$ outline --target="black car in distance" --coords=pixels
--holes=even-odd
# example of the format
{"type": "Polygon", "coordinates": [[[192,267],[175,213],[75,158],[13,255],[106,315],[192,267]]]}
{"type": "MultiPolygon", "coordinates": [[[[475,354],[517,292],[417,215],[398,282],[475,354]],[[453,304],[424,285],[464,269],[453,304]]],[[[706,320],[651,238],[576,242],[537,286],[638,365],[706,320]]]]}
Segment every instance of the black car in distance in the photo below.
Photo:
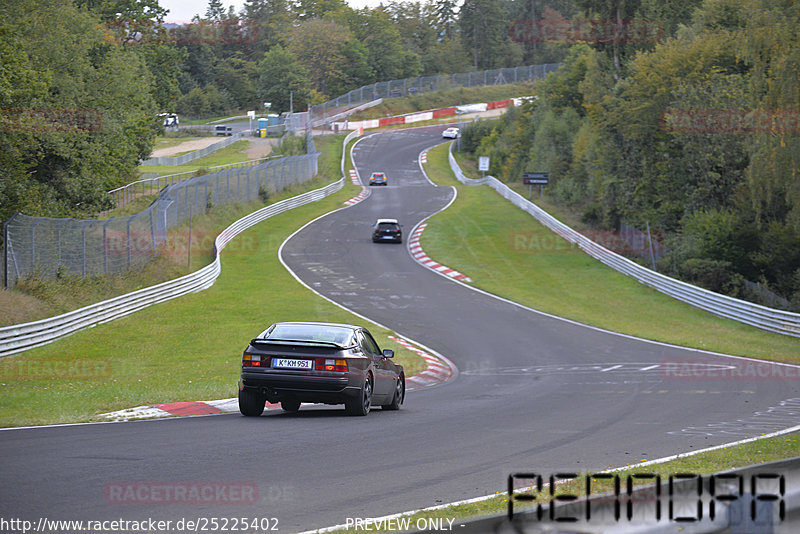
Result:
{"type": "Polygon", "coordinates": [[[402,225],[400,225],[396,219],[378,219],[373,226],[372,239],[373,242],[379,242],[386,241],[398,243],[402,243],[402,225]]]}
{"type": "Polygon", "coordinates": [[[393,362],[394,351],[387,349],[382,351],[367,329],[355,325],[307,322],[282,322],[273,324],[250,342],[243,354],[238,400],[240,412],[246,416],[260,416],[265,408],[265,402],[280,402],[282,409],[288,412],[297,412],[302,403],[344,404],[347,414],[366,416],[372,406],[380,406],[385,410],[398,410],[404,401],[405,391],[405,379],[403,367],[393,362]]]}
{"type": "Polygon", "coordinates": [[[388,185],[388,180],[386,175],[382,172],[375,172],[370,175],[369,182],[369,186],[377,185],[381,185],[385,186],[388,185]]]}

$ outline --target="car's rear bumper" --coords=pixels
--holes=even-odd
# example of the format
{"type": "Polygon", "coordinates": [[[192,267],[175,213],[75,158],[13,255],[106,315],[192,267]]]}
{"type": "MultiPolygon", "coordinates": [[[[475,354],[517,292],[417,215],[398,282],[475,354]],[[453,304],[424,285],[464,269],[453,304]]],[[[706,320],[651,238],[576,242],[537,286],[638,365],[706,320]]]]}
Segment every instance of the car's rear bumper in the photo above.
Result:
{"type": "Polygon", "coordinates": [[[338,404],[343,403],[348,398],[355,397],[359,394],[360,386],[352,384],[347,376],[337,377],[272,373],[242,372],[239,383],[239,389],[255,389],[261,392],[271,402],[279,402],[285,399],[296,399],[302,402],[314,402],[338,404]]]}

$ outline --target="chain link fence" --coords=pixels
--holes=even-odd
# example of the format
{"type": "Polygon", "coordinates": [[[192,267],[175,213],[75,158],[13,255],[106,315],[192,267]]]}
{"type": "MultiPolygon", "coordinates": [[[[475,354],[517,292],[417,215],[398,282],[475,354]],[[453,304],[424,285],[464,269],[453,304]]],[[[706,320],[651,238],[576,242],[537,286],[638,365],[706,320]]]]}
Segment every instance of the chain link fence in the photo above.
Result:
{"type": "MultiPolygon", "coordinates": [[[[315,127],[336,119],[338,115],[358,105],[384,98],[398,97],[466,87],[465,88],[530,81],[543,78],[560,67],[560,64],[544,64],[461,73],[409,78],[376,83],[353,90],[335,99],[313,106],[309,109],[308,122],[315,127]]],[[[304,125],[303,119],[297,117],[298,124],[287,125],[287,128],[304,125]]]]}
{"type": "Polygon", "coordinates": [[[60,275],[79,275],[83,277],[101,274],[119,273],[135,267],[140,267],[152,259],[167,244],[167,230],[178,225],[198,214],[204,214],[214,206],[256,200],[260,195],[277,193],[289,187],[311,180],[317,172],[318,153],[313,153],[313,141],[308,154],[275,159],[255,166],[230,168],[170,185],[163,189],[155,201],[144,211],[130,216],[82,220],[66,218],[32,217],[17,213],[4,224],[4,253],[3,262],[5,287],[14,287],[20,278],[35,275],[50,280],[60,275]]]}

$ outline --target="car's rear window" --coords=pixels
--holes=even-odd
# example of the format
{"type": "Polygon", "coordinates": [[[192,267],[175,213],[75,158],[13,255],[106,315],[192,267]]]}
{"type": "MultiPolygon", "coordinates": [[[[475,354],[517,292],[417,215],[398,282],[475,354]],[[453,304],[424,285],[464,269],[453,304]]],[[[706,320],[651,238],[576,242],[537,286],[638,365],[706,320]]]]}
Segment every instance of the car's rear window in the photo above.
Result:
{"type": "Polygon", "coordinates": [[[378,228],[381,230],[396,230],[398,226],[398,225],[394,223],[379,223],[378,228]]]}
{"type": "Polygon", "coordinates": [[[353,330],[344,327],[330,326],[306,325],[277,325],[270,331],[262,334],[261,339],[295,341],[324,342],[330,342],[346,346],[350,345],[352,341],[353,330]]]}

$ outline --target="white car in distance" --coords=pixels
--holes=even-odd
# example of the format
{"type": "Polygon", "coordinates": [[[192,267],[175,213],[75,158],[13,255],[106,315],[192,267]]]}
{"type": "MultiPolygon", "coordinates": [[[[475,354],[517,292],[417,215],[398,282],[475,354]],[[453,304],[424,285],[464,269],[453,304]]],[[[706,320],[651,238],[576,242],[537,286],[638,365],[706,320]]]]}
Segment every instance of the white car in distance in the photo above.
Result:
{"type": "Polygon", "coordinates": [[[460,132],[459,128],[453,127],[444,130],[442,134],[443,139],[444,138],[448,138],[455,139],[459,137],[460,136],[460,132]]]}

